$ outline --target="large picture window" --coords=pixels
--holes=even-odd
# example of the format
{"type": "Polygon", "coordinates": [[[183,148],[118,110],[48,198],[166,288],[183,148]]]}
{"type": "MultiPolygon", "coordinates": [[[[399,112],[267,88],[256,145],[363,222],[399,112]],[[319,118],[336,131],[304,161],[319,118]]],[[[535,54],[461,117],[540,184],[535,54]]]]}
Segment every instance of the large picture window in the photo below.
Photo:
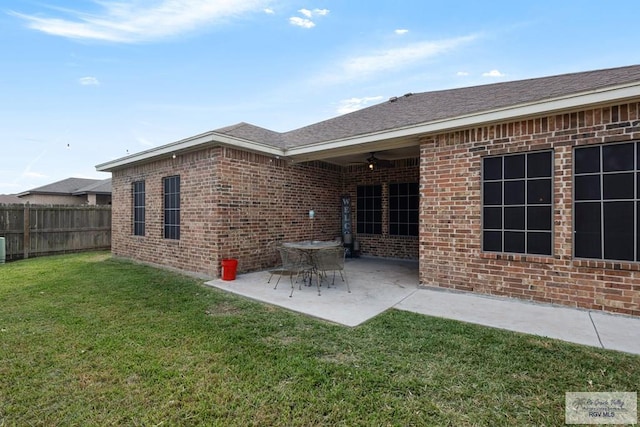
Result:
{"type": "Polygon", "coordinates": [[[418,236],[419,188],[418,183],[400,183],[398,184],[389,184],[389,234],[400,236],[418,236]]]}
{"type": "Polygon", "coordinates": [[[137,236],[145,236],[145,197],[146,199],[145,190],[145,181],[137,181],[132,184],[133,202],[133,234],[137,236]]]}
{"type": "Polygon", "coordinates": [[[180,176],[172,176],[163,178],[164,214],[164,238],[169,239],[180,239],[180,176]]]}
{"type": "Polygon", "coordinates": [[[482,162],[483,233],[482,246],[484,251],[544,255],[552,255],[552,206],[553,196],[552,185],[553,151],[544,151],[484,158],[482,162]]]}
{"type": "Polygon", "coordinates": [[[370,185],[366,186],[357,186],[357,233],[368,234],[382,234],[382,185],[370,185]]]}
{"type": "Polygon", "coordinates": [[[626,261],[640,261],[640,248],[637,236],[640,228],[640,142],[574,148],[574,257],[626,261]]]}

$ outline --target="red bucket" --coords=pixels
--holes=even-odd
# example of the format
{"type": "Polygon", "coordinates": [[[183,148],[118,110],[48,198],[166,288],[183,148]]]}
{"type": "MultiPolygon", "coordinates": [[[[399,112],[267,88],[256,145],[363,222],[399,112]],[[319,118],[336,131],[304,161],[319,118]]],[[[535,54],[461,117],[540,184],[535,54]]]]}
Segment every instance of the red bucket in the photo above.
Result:
{"type": "Polygon", "coordinates": [[[236,273],[238,262],[236,259],[223,259],[221,264],[222,266],[222,280],[235,280],[236,276],[236,273]]]}

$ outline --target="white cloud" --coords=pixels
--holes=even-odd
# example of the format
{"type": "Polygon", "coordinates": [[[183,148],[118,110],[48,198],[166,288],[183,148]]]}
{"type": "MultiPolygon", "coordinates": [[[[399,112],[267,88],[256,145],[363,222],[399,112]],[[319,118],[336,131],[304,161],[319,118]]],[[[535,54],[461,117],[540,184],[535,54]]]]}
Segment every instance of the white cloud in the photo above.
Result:
{"type": "Polygon", "coordinates": [[[275,14],[275,11],[273,9],[269,8],[265,8],[264,11],[267,14],[275,14]]]}
{"type": "Polygon", "coordinates": [[[481,75],[484,77],[503,77],[507,75],[502,73],[499,70],[495,69],[488,72],[486,72],[481,75]]]}
{"type": "Polygon", "coordinates": [[[91,85],[100,85],[100,83],[96,77],[86,76],[88,77],[83,77],[79,79],[79,83],[84,86],[91,85]]]}
{"type": "Polygon", "coordinates": [[[469,72],[464,71],[460,71],[455,74],[458,76],[468,76],[469,74],[469,72]]]}
{"type": "Polygon", "coordinates": [[[394,32],[399,35],[403,35],[409,32],[409,30],[407,29],[396,29],[394,32]]]}
{"type": "Polygon", "coordinates": [[[25,14],[13,11],[9,13],[26,21],[28,27],[49,34],[68,38],[83,39],[91,39],[115,42],[131,43],[156,40],[198,29],[221,19],[261,10],[268,0],[230,0],[224,1],[202,0],[152,0],[144,1],[122,0],[116,2],[94,1],[104,9],[99,13],[91,13],[69,10],[63,10],[70,15],[68,18],[46,17],[25,14]]]}
{"type": "Polygon", "coordinates": [[[402,47],[393,48],[379,51],[363,56],[357,56],[346,60],[337,66],[338,72],[334,71],[324,78],[325,81],[334,82],[354,79],[369,75],[393,70],[402,69],[425,60],[458,48],[475,40],[478,36],[466,36],[457,38],[432,41],[427,41],[408,44],[402,47]]]}
{"type": "Polygon", "coordinates": [[[383,99],[383,96],[375,96],[371,97],[358,98],[354,97],[340,101],[337,110],[338,113],[342,114],[346,114],[363,108],[369,104],[376,101],[383,99]]]}
{"type": "Polygon", "coordinates": [[[304,8],[297,11],[308,18],[310,18],[314,16],[325,16],[329,14],[331,12],[327,9],[318,9],[318,8],[311,10],[304,8]]]}
{"type": "Polygon", "coordinates": [[[313,28],[315,25],[315,23],[308,19],[297,17],[291,17],[290,16],[289,21],[292,25],[299,26],[303,28],[313,28]]]}
{"type": "Polygon", "coordinates": [[[316,24],[310,18],[317,16],[324,16],[328,15],[330,11],[327,9],[315,9],[311,10],[305,8],[297,10],[305,18],[293,16],[289,18],[289,22],[293,25],[299,26],[303,28],[313,28],[316,24]]]}

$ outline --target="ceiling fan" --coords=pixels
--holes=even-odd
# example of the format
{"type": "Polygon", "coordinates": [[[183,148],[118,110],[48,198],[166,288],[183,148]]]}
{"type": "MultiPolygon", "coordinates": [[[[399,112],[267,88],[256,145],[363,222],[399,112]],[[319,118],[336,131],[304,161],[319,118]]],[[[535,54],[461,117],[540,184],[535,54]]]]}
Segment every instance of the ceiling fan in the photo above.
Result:
{"type": "Polygon", "coordinates": [[[394,166],[394,164],[391,160],[381,159],[375,156],[375,152],[371,152],[369,157],[364,161],[349,163],[352,165],[359,165],[366,164],[369,169],[372,170],[379,168],[389,168],[394,166]]]}
{"type": "Polygon", "coordinates": [[[373,170],[377,168],[388,168],[393,167],[393,162],[388,160],[382,159],[380,159],[375,156],[375,152],[370,152],[371,156],[366,159],[368,166],[370,170],[373,170]]]}

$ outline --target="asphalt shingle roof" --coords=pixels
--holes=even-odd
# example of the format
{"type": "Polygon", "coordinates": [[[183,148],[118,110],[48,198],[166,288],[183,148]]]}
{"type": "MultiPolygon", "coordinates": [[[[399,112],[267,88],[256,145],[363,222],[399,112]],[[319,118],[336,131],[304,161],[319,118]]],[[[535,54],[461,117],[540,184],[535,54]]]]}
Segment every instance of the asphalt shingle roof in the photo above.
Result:
{"type": "Polygon", "coordinates": [[[215,130],[215,132],[232,136],[256,142],[260,142],[276,146],[283,147],[283,134],[250,124],[248,123],[243,122],[215,130]]]}
{"type": "MultiPolygon", "coordinates": [[[[32,189],[19,194],[19,196],[30,194],[72,194],[80,192],[87,193],[85,192],[101,192],[95,190],[91,191],[87,191],[85,187],[88,187],[105,184],[106,180],[102,180],[79,178],[68,178],[63,180],[32,189]]],[[[108,185],[110,189],[111,181],[112,180],[108,179],[108,185]]]]}
{"type": "Polygon", "coordinates": [[[230,126],[217,131],[223,133],[256,142],[287,148],[351,137],[463,116],[470,114],[550,99],[607,87],[640,81],[640,65],[567,74],[477,86],[411,94],[400,96],[393,102],[389,101],[284,133],[275,132],[246,123],[230,126]]]}
{"type": "Polygon", "coordinates": [[[85,186],[73,192],[74,195],[80,194],[91,193],[95,193],[110,194],[112,190],[111,178],[106,179],[98,181],[85,186]]]}

